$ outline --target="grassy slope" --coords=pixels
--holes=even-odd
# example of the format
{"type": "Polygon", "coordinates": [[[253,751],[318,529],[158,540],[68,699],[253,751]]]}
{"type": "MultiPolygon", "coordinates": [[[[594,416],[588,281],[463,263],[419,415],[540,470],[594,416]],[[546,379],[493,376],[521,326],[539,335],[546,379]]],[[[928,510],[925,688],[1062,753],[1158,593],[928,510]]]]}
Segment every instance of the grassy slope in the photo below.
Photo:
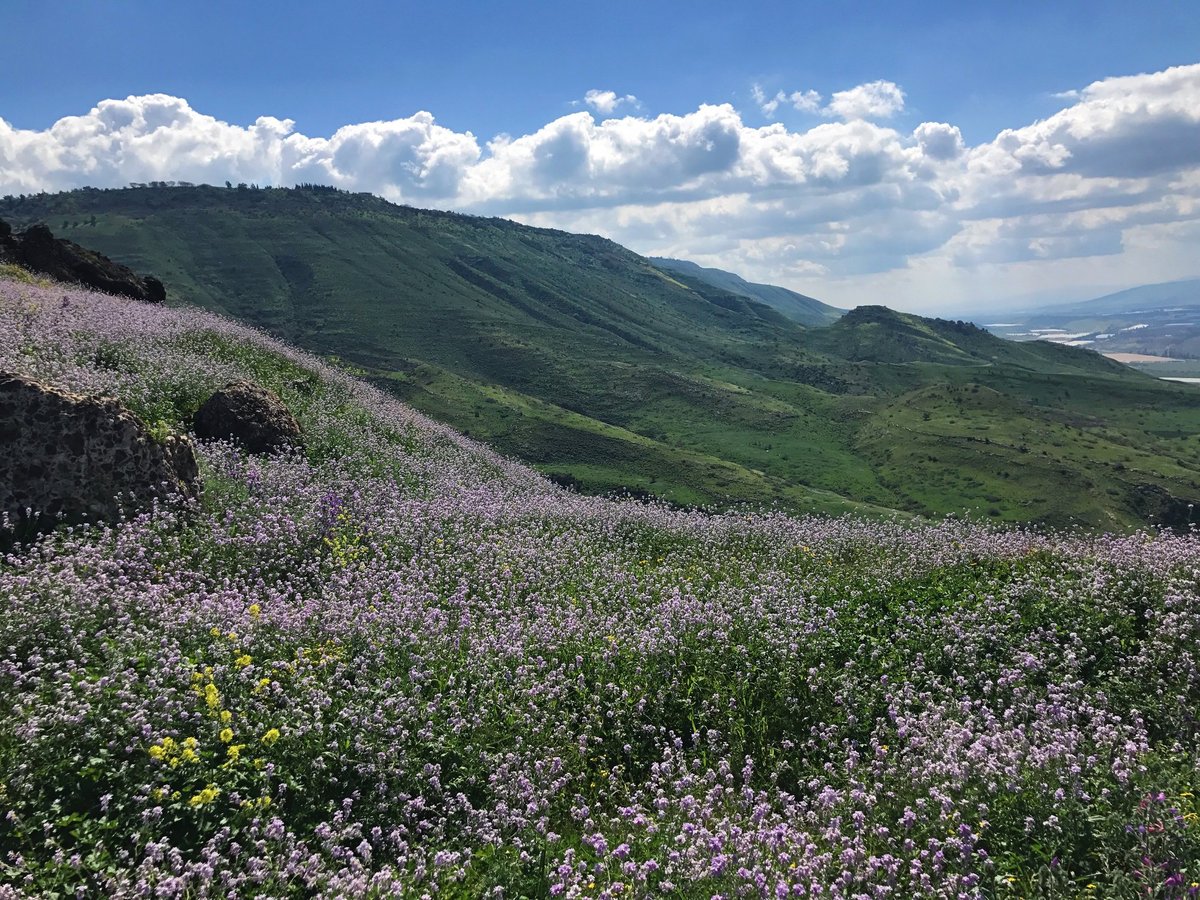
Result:
{"type": "Polygon", "coordinates": [[[752,298],[773,307],[789,318],[807,326],[820,326],[830,324],[843,314],[843,310],[825,304],[818,300],[778,286],[749,282],[737,275],[720,269],[700,266],[690,261],[656,257],[651,257],[651,261],[660,268],[685,281],[694,279],[732,293],[752,298]]]}
{"type": "Polygon", "coordinates": [[[1009,520],[1046,520],[1122,528],[1140,520],[1130,493],[1142,481],[1159,484],[1178,497],[1200,497],[1200,462],[1193,447],[1200,423],[1193,387],[1161,384],[1089,354],[1044,344],[1009,344],[971,327],[864,307],[825,329],[808,331],[768,307],[693,279],[673,277],[609,240],[397,206],[367,196],[324,192],[175,188],[72,193],[0,203],[0,216],[21,223],[43,219],[66,236],[161,277],[174,297],[235,315],[314,351],[339,357],[422,410],[586,490],[635,489],[683,503],[778,502],[795,509],[835,512],[883,507],[928,514],[968,511],[1009,520]]]}
{"type": "MultiPolygon", "coordinates": [[[[249,458],[227,446],[200,444],[205,491],[185,515],[169,506],[113,529],[61,530],[33,551],[0,558],[0,895],[18,896],[507,897],[738,897],[757,881],[782,896],[1186,897],[1200,854],[1196,776],[1200,548],[1195,537],[1077,538],[957,524],[894,524],[745,515],[716,517],[569,496],[305,356],[191,309],[167,309],[0,277],[0,366],[73,388],[115,394],[147,420],[184,431],[198,403],[230,378],[250,378],[281,393],[307,434],[304,454],[249,458]]],[[[932,386],[911,393],[910,405],[1008,421],[1003,394],[932,386]]]]}

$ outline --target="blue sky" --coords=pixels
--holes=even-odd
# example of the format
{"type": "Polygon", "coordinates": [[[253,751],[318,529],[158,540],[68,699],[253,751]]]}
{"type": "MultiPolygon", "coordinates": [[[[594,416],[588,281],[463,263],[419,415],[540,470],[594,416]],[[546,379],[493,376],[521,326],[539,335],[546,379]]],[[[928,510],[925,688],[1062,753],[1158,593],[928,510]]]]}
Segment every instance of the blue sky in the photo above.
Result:
{"type": "Polygon", "coordinates": [[[1200,273],[1186,249],[1195,244],[1200,124],[1189,112],[1200,73],[1200,4],[1194,3],[472,3],[66,3],[7,0],[0,12],[0,32],[30,39],[5,42],[6,71],[23,76],[0,93],[0,193],[175,177],[188,180],[327,181],[404,202],[510,216],[533,223],[604,233],[642,252],[681,255],[844,303],[881,299],[905,308],[935,311],[1044,295],[1060,298],[1200,273]],[[1154,165],[1132,150],[1146,134],[1154,165]],[[133,96],[134,106],[97,108],[133,96]],[[1027,183],[1011,184],[1015,165],[1027,183]],[[1005,128],[1018,136],[996,144],[1005,128]]]}

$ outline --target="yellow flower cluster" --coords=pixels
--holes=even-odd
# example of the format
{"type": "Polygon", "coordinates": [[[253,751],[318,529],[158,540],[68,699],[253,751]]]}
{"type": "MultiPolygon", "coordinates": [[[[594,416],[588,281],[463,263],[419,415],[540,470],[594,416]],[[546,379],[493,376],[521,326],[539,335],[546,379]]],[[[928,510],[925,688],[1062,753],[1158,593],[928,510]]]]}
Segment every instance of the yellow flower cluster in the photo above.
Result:
{"type": "Polygon", "coordinates": [[[244,809],[265,809],[272,805],[272,799],[268,796],[263,796],[253,800],[242,800],[241,807],[244,809]]]}
{"type": "Polygon", "coordinates": [[[163,738],[148,749],[148,754],[154,759],[166,763],[172,768],[176,768],[182,764],[189,764],[198,762],[200,758],[196,751],[198,746],[198,741],[193,737],[189,737],[180,742],[168,736],[163,738]]]}
{"type": "Polygon", "coordinates": [[[213,784],[209,784],[207,787],[196,794],[189,799],[189,805],[193,807],[198,807],[212,802],[219,796],[220,790],[213,784]]]}
{"type": "Polygon", "coordinates": [[[276,728],[272,728],[263,734],[261,741],[265,746],[273,746],[281,737],[280,731],[276,728]]]}
{"type": "Polygon", "coordinates": [[[321,644],[306,648],[299,648],[296,652],[297,663],[306,662],[314,662],[318,665],[324,665],[330,662],[343,659],[345,655],[345,649],[332,639],[321,644]]]}

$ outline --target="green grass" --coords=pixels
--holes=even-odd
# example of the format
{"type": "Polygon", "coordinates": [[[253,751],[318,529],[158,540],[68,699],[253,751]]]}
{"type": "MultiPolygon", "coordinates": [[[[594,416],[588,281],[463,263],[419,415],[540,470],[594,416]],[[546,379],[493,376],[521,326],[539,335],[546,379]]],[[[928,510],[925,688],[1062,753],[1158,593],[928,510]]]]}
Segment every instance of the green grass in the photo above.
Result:
{"type": "Polygon", "coordinates": [[[808,329],[753,298],[677,272],[667,273],[611,241],[506,222],[396,206],[371,196],[328,191],[183,187],[74,192],[0,201],[0,216],[19,224],[45,219],[71,239],[164,280],[171,301],[215,309],[361,370],[424,412],[588,491],[636,490],[684,504],[776,503],[797,510],[897,509],[926,516],[965,511],[994,519],[1126,528],[1145,522],[1133,495],[1138,485],[1153,484],[1182,499],[1200,499],[1200,420],[1194,388],[1163,383],[1085,351],[1050,344],[1006,342],[974,326],[861,307],[827,327],[808,329]],[[977,386],[968,403],[954,391],[977,386]]]}

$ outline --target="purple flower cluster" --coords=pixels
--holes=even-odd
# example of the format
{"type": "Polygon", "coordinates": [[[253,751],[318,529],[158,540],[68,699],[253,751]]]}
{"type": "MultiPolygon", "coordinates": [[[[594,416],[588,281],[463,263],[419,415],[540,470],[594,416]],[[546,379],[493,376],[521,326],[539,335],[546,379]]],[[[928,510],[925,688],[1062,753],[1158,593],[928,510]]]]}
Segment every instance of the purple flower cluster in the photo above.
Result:
{"type": "Polygon", "coordinates": [[[131,521],[64,531],[0,561],[0,886],[0,897],[49,894],[166,897],[269,896],[843,897],[1196,896],[1199,878],[1200,541],[1189,537],[1058,535],[949,522],[926,524],[739,514],[711,515],[571,495],[312,358],[237,325],[197,311],[151,307],[87,292],[0,282],[0,365],[76,391],[113,393],[150,421],[185,429],[189,410],[224,382],[250,377],[281,393],[308,433],[307,453],[251,459],[225,443],[200,445],[205,494],[195,503],[164,504],[131,521]]]}

